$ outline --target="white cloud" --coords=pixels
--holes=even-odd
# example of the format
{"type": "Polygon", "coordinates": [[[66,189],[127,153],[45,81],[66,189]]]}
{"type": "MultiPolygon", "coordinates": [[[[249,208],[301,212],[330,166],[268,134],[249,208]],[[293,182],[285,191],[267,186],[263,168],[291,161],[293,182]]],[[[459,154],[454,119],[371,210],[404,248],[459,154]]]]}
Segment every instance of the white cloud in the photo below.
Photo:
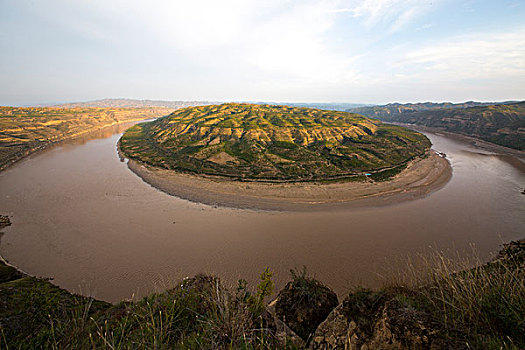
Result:
{"type": "MultiPolygon", "coordinates": [[[[442,23],[436,17],[435,28],[410,36],[415,31],[429,29],[432,25],[419,20],[445,0],[400,0],[149,0],[49,0],[45,2],[21,0],[11,4],[21,16],[0,23],[1,32],[9,33],[9,40],[0,41],[0,73],[6,81],[25,80],[10,94],[23,96],[28,85],[50,96],[41,99],[60,100],[63,94],[77,92],[79,99],[110,96],[195,99],[348,100],[374,102],[379,96],[387,102],[400,94],[430,94],[437,90],[449,93],[449,86],[466,89],[465,79],[489,79],[491,84],[504,85],[507,92],[525,93],[518,85],[524,82],[524,46],[525,30],[491,33],[449,38],[437,32],[442,23]],[[64,88],[57,85],[55,91],[46,88],[52,79],[65,82],[64,88]],[[421,82],[435,86],[433,90],[422,91],[421,82]],[[437,39],[431,43],[422,34],[428,34],[437,39]]],[[[488,95],[496,88],[486,87],[488,95]]]]}
{"type": "Polygon", "coordinates": [[[223,71],[251,72],[260,78],[271,81],[275,79],[284,80],[291,85],[294,81],[298,84],[335,83],[353,78],[355,74],[352,68],[353,59],[345,51],[330,45],[332,38],[327,37],[337,19],[337,14],[333,12],[339,1],[274,1],[208,0],[176,1],[154,0],[147,3],[140,1],[121,0],[110,2],[104,0],[90,1],[85,0],[86,4],[95,5],[100,13],[106,15],[120,9],[120,15],[114,20],[120,22],[119,28],[126,28],[127,32],[122,33],[116,28],[115,40],[131,40],[142,37],[149,37],[152,45],[158,45],[161,51],[167,51],[205,69],[209,67],[223,71]]]}
{"type": "Polygon", "coordinates": [[[421,15],[432,9],[439,0],[434,0],[433,3],[427,0],[362,0],[360,3],[353,7],[346,9],[353,13],[354,17],[363,19],[365,24],[369,29],[379,24],[386,24],[390,26],[390,30],[394,32],[399,30],[416,18],[421,15]]]}
{"type": "Polygon", "coordinates": [[[412,43],[391,48],[378,60],[363,65],[365,79],[362,80],[362,89],[383,96],[383,102],[399,101],[410,102],[429,100],[440,101],[446,100],[451,101],[480,100],[490,101],[507,100],[521,100],[525,94],[525,27],[503,32],[481,32],[436,40],[417,47],[412,43]]]}
{"type": "Polygon", "coordinates": [[[525,28],[520,28],[513,31],[497,33],[480,33],[452,38],[442,42],[435,42],[423,47],[410,51],[401,57],[396,66],[402,69],[416,70],[422,75],[430,75],[439,80],[486,79],[512,77],[520,77],[525,78],[525,28]]]}

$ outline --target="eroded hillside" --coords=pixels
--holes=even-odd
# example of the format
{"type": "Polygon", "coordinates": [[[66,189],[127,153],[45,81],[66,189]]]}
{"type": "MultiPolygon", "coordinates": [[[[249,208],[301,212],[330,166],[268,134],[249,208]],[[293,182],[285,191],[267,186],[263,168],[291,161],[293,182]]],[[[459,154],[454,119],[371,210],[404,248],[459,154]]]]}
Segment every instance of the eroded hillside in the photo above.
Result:
{"type": "Polygon", "coordinates": [[[156,121],[136,126],[127,131],[121,140],[121,148],[127,156],[154,165],[176,170],[212,175],[218,175],[245,179],[266,180],[310,180],[359,175],[365,172],[374,172],[401,166],[410,160],[422,155],[430,146],[429,140],[419,133],[354,114],[343,112],[281,106],[241,104],[223,104],[182,109],[156,121]]]}
{"type": "Polygon", "coordinates": [[[384,106],[366,107],[351,110],[369,117],[376,118],[389,122],[406,123],[441,129],[447,131],[479,138],[483,140],[504,146],[520,150],[525,150],[525,102],[517,103],[491,104],[467,103],[454,105],[450,104],[393,104],[384,106]]]}
{"type": "Polygon", "coordinates": [[[105,127],[125,122],[142,120],[157,117],[168,114],[173,109],[161,108],[70,108],[32,107],[0,107],[0,170],[28,154],[49,144],[79,135],[105,127]]]}

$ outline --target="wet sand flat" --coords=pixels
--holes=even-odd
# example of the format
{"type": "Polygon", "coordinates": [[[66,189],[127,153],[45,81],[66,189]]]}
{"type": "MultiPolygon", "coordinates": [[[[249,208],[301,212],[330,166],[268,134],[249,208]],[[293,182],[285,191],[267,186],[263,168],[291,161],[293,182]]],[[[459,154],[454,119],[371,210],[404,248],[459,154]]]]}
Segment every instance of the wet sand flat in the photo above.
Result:
{"type": "Polygon", "coordinates": [[[385,205],[422,197],[442,187],[450,180],[452,172],[449,161],[430,150],[428,157],[410,162],[406,169],[389,181],[379,182],[368,181],[362,182],[344,182],[328,183],[310,182],[288,183],[243,182],[216,177],[209,177],[182,173],[150,166],[134,160],[129,160],[128,167],[146,182],[157,189],[172,195],[195,202],[207,204],[239,208],[286,211],[302,211],[331,209],[335,207],[372,206],[385,205]]]}

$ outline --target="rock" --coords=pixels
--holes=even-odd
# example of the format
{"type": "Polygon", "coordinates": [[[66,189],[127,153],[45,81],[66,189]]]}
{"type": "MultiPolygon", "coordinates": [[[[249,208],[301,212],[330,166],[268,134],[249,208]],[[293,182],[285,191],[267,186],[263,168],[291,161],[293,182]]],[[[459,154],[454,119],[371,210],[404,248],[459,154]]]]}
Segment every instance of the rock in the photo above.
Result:
{"type": "Polygon", "coordinates": [[[294,280],[288,283],[283,290],[279,292],[275,305],[276,315],[304,340],[307,341],[320,323],[325,320],[330,313],[338,304],[337,296],[333,291],[316,280],[305,276],[305,271],[300,275],[294,275],[294,280]]]}
{"type": "Polygon", "coordinates": [[[0,283],[8,282],[14,280],[24,277],[25,276],[14,267],[8,265],[2,261],[0,261],[0,283]]]}
{"type": "Polygon", "coordinates": [[[275,313],[275,300],[269,304],[264,312],[263,311],[262,317],[266,325],[273,333],[278,345],[283,348],[289,348],[290,346],[293,348],[304,349],[305,343],[301,337],[300,337],[282,321],[279,319],[275,313]]]}
{"type": "Polygon", "coordinates": [[[11,225],[11,224],[10,220],[8,216],[0,215],[0,229],[4,229],[3,228],[11,225]]]}
{"type": "MultiPolygon", "coordinates": [[[[348,327],[350,322],[343,313],[342,310],[343,305],[341,304],[332,311],[326,319],[326,320],[321,323],[316,330],[312,338],[309,349],[332,349],[339,348],[344,349],[350,337],[355,329],[351,330],[352,327],[348,327]]],[[[355,326],[355,322],[351,321],[352,322],[355,326]]]]}
{"type": "Polygon", "coordinates": [[[358,350],[381,349],[388,350],[415,349],[463,349],[462,344],[450,343],[432,323],[430,318],[427,314],[412,307],[396,299],[395,294],[389,295],[363,290],[349,295],[341,304],[334,309],[326,319],[318,326],[309,345],[309,349],[345,349],[358,350]]]}
{"type": "Polygon", "coordinates": [[[410,306],[404,305],[395,299],[393,299],[385,303],[381,314],[374,327],[374,331],[372,337],[366,345],[370,348],[375,349],[379,348],[384,349],[431,349],[437,347],[432,347],[431,341],[438,332],[437,330],[433,330],[427,325],[431,323],[427,314],[416,310],[410,306]]]}

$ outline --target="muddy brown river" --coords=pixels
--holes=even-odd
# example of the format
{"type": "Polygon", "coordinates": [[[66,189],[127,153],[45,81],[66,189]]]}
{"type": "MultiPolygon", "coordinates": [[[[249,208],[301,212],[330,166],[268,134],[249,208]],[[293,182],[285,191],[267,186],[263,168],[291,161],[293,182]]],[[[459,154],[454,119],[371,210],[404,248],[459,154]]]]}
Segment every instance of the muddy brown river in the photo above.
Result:
{"type": "Polygon", "coordinates": [[[127,164],[119,159],[115,146],[124,128],[112,128],[83,139],[75,140],[31,156],[0,173],[0,213],[10,215],[13,225],[5,229],[0,241],[0,255],[29,274],[52,278],[54,283],[66,289],[113,302],[169,288],[182,278],[201,272],[216,274],[229,284],[243,277],[254,286],[261,271],[267,266],[274,271],[278,289],[289,279],[289,269],[307,266],[308,271],[341,295],[356,285],[378,286],[391,271],[403,270],[406,257],[436,249],[451,252],[468,252],[472,244],[484,261],[504,242],[525,237],[525,195],[520,193],[525,184],[522,160],[489,152],[466,142],[427,132],[436,151],[445,152],[453,167],[453,177],[446,186],[422,199],[379,207],[353,208],[314,212],[284,212],[245,210],[211,206],[190,202],[163,193],[145,183],[127,168],[127,164]]]}

